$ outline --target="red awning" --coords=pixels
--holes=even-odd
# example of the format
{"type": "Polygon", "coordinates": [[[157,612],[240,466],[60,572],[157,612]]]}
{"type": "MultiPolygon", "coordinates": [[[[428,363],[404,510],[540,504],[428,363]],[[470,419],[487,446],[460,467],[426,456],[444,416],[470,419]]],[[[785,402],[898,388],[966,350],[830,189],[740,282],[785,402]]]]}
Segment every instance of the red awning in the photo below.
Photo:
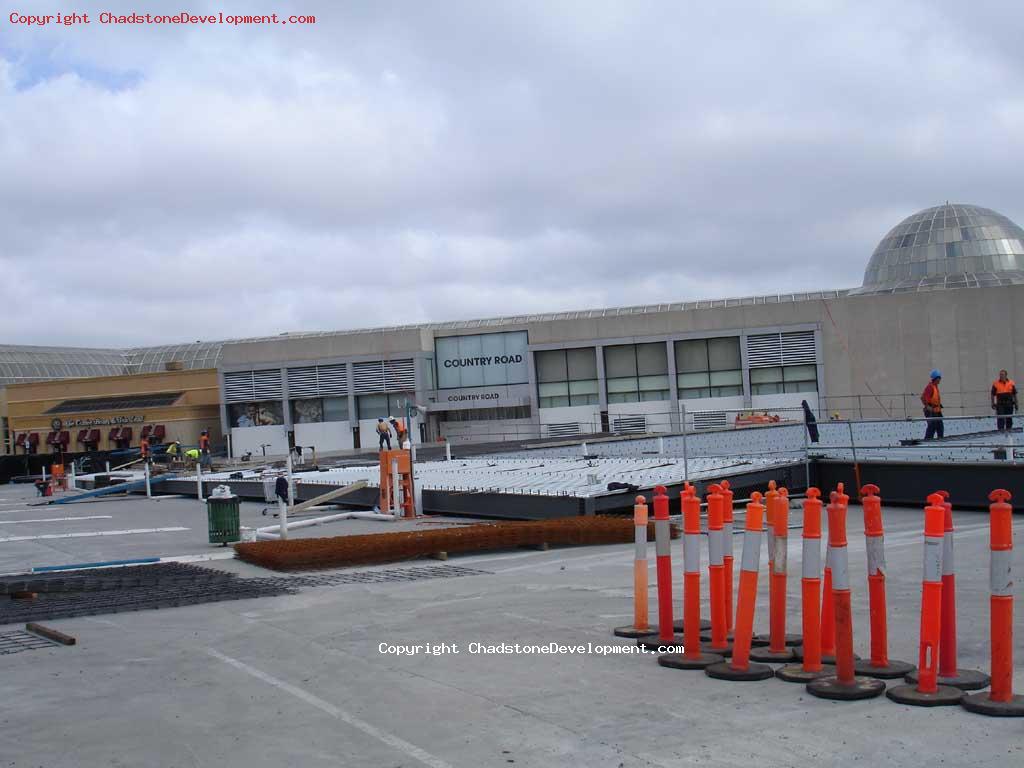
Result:
{"type": "Polygon", "coordinates": [[[78,432],[76,439],[76,443],[83,443],[87,442],[88,429],[83,429],[78,432]]]}
{"type": "Polygon", "coordinates": [[[108,439],[115,440],[119,439],[121,431],[121,427],[115,427],[110,430],[108,435],[108,439]]]}
{"type": "Polygon", "coordinates": [[[122,440],[130,442],[133,436],[133,427],[121,427],[120,439],[122,440]]]}
{"type": "Polygon", "coordinates": [[[153,434],[161,443],[164,439],[166,434],[165,425],[156,425],[153,430],[153,434]]]}
{"type": "Polygon", "coordinates": [[[46,440],[46,444],[50,445],[54,445],[59,444],[58,437],[58,432],[54,431],[50,431],[47,436],[46,440]]]}
{"type": "Polygon", "coordinates": [[[149,436],[153,429],[152,425],[146,425],[142,427],[140,434],[140,438],[144,439],[149,436]]]}
{"type": "Polygon", "coordinates": [[[98,443],[100,439],[101,434],[99,429],[91,429],[85,442],[94,443],[98,443]]]}
{"type": "Polygon", "coordinates": [[[68,430],[63,430],[58,433],[57,442],[63,446],[67,446],[70,441],[70,434],[68,430]]]}
{"type": "Polygon", "coordinates": [[[28,440],[32,446],[38,445],[39,441],[39,433],[33,432],[28,434],[28,440]]]}
{"type": "Polygon", "coordinates": [[[23,445],[27,436],[27,433],[18,433],[16,440],[17,445],[23,445]]]}

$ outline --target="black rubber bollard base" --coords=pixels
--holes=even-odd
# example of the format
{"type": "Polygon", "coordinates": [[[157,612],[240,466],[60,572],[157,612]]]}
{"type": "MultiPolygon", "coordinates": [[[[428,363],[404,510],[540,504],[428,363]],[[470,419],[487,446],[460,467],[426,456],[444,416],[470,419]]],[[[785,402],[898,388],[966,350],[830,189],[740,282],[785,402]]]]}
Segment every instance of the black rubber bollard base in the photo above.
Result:
{"type": "Polygon", "coordinates": [[[1009,702],[997,702],[990,699],[990,691],[981,693],[966,695],[961,698],[960,704],[969,711],[984,715],[1000,717],[1024,717],[1024,696],[1015,694],[1009,702]]]}
{"type": "Polygon", "coordinates": [[[731,681],[759,681],[769,679],[774,676],[774,669],[766,664],[749,663],[747,670],[733,669],[730,662],[723,661],[705,668],[705,674],[715,679],[731,681]]]}
{"type": "MultiPolygon", "coordinates": [[[[802,645],[803,641],[802,635],[786,633],[784,645],[788,647],[794,647],[802,645]]],[[[753,645],[758,646],[769,645],[771,641],[771,636],[769,632],[768,634],[756,634],[753,638],[753,645]]]]}
{"type": "Polygon", "coordinates": [[[682,654],[674,653],[666,654],[659,656],[657,660],[659,665],[670,668],[685,670],[699,670],[704,669],[711,665],[724,662],[724,658],[720,655],[703,653],[695,657],[689,658],[682,654]]]}
{"type": "Polygon", "coordinates": [[[795,658],[792,648],[787,648],[780,652],[774,652],[768,647],[763,646],[754,648],[750,651],[750,659],[757,662],[782,663],[791,661],[795,658]]]}
{"type": "MultiPolygon", "coordinates": [[[[710,620],[701,618],[700,623],[700,631],[710,630],[712,626],[710,620]]],[[[680,634],[684,632],[684,620],[678,620],[674,622],[673,629],[680,634]]]]}
{"type": "Polygon", "coordinates": [[[886,690],[886,685],[883,681],[872,678],[857,677],[850,683],[841,682],[835,675],[816,679],[808,683],[806,688],[809,693],[817,697],[834,700],[847,701],[867,699],[879,696],[886,690]]]}
{"type": "Polygon", "coordinates": [[[657,630],[649,627],[642,629],[632,626],[628,626],[618,627],[613,629],[613,635],[619,637],[636,639],[634,638],[646,637],[657,634],[657,630]]]}
{"type": "Polygon", "coordinates": [[[907,685],[895,686],[886,691],[887,698],[895,702],[915,706],[931,707],[940,706],[949,706],[958,704],[964,696],[964,691],[950,686],[938,685],[936,693],[922,693],[918,691],[916,685],[907,685]]]}
{"type": "Polygon", "coordinates": [[[733,647],[732,643],[727,643],[724,648],[717,648],[712,646],[710,642],[701,642],[701,651],[705,653],[713,654],[721,656],[725,658],[730,658],[732,655],[733,647]]]}
{"type": "Polygon", "coordinates": [[[895,660],[889,659],[886,666],[874,666],[869,659],[855,661],[854,668],[856,674],[859,675],[881,679],[896,679],[904,677],[915,669],[914,665],[904,661],[895,660]]]}
{"type": "Polygon", "coordinates": [[[637,644],[647,650],[662,653],[682,653],[684,649],[683,637],[677,635],[673,637],[671,641],[664,641],[660,640],[658,635],[647,637],[642,637],[637,639],[637,644]]]}
{"type": "Polygon", "coordinates": [[[788,682],[799,683],[807,683],[825,677],[834,676],[836,673],[834,667],[829,665],[823,665],[822,670],[815,672],[809,672],[804,670],[802,664],[791,664],[779,668],[775,674],[778,679],[788,682]]]}
{"type": "MultiPolygon", "coordinates": [[[[988,687],[990,683],[990,676],[978,670],[961,669],[957,668],[957,676],[939,676],[937,681],[940,686],[948,686],[958,688],[965,691],[972,690],[978,690],[988,687]]],[[[905,676],[906,682],[913,685],[918,684],[918,674],[916,669],[905,676]]]]}
{"type": "MultiPolygon", "coordinates": [[[[834,654],[821,654],[821,663],[829,665],[835,665],[836,661],[836,658],[834,654]]],[[[793,648],[794,656],[795,660],[799,661],[803,661],[803,649],[801,645],[797,647],[793,648]]],[[[860,655],[854,654],[853,658],[856,662],[861,659],[860,655]]]]}

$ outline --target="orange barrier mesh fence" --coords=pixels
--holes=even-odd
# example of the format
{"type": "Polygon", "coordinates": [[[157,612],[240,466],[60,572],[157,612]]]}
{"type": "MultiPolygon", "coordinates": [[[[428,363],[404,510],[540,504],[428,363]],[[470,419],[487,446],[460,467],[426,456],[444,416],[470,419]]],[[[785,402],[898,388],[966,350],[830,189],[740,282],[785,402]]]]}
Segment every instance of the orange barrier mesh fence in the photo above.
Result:
{"type": "MultiPolygon", "coordinates": [[[[253,564],[280,571],[327,568],[395,562],[429,555],[440,552],[463,553],[541,545],[580,546],[635,542],[633,519],[610,517],[581,517],[541,521],[485,523],[448,528],[333,537],[245,543],[234,545],[238,558],[253,564]]],[[[652,522],[648,527],[648,539],[654,541],[654,528],[652,522]]],[[[678,538],[678,529],[672,528],[672,538],[678,538]]]]}

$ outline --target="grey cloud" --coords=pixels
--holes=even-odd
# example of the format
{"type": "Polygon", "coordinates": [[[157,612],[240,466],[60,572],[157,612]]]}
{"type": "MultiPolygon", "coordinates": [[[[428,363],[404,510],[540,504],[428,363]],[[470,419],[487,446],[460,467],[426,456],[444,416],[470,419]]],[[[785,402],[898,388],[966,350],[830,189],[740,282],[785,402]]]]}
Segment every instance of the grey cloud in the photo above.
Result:
{"type": "Polygon", "coordinates": [[[1007,30],[1019,28],[1024,11],[999,4],[798,2],[782,3],[467,2],[309,3],[191,3],[195,11],[315,13],[321,21],[312,28],[99,28],[24,30],[0,21],[0,251],[7,296],[51,297],[74,323],[8,313],[5,338],[26,343],[150,343],[760,293],[856,286],[876,241],[904,215],[947,199],[979,203],[1023,221],[1015,163],[1024,146],[1021,52],[1007,30]],[[20,90],[15,86],[40,57],[52,57],[57,75],[20,90]],[[129,87],[113,88],[74,70],[139,74],[129,87]]]}

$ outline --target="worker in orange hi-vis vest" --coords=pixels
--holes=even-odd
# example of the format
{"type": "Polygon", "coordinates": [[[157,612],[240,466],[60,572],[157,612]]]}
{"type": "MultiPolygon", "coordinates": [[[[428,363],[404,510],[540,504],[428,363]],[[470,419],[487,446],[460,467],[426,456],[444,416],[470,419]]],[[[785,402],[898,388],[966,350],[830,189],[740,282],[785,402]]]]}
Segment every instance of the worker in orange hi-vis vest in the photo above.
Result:
{"type": "Polygon", "coordinates": [[[403,448],[407,438],[408,433],[403,420],[390,417],[390,424],[395,431],[398,447],[403,448]]]}
{"type": "Polygon", "coordinates": [[[997,379],[992,383],[991,392],[992,407],[997,413],[997,430],[1010,432],[1013,427],[1012,415],[1018,408],[1018,398],[1017,391],[1014,381],[1008,377],[1006,369],[1000,371],[997,379]]]}
{"type": "Polygon", "coordinates": [[[930,375],[930,382],[925,388],[920,398],[923,405],[924,415],[928,420],[924,439],[930,439],[934,437],[941,438],[945,435],[942,417],[942,405],[939,387],[942,377],[941,370],[933,369],[930,375]]]}

